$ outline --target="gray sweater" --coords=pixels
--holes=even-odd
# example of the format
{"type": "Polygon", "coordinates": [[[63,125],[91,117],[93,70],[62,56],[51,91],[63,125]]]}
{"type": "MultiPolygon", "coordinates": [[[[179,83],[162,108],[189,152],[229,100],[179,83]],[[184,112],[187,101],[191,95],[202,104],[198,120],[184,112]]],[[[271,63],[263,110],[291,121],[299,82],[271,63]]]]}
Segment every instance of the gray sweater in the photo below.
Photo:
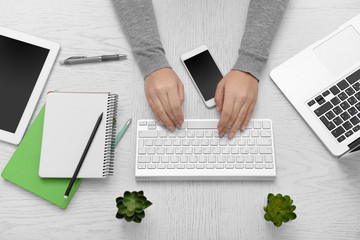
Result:
{"type": "MultiPolygon", "coordinates": [[[[171,67],[165,56],[165,52],[160,39],[153,7],[151,0],[113,0],[115,7],[120,19],[123,30],[126,35],[131,46],[136,60],[144,77],[161,68],[167,67],[171,67]]],[[[289,0],[250,0],[245,30],[240,47],[238,58],[233,68],[239,70],[250,73],[259,80],[262,69],[268,58],[271,43],[289,0]]]]}

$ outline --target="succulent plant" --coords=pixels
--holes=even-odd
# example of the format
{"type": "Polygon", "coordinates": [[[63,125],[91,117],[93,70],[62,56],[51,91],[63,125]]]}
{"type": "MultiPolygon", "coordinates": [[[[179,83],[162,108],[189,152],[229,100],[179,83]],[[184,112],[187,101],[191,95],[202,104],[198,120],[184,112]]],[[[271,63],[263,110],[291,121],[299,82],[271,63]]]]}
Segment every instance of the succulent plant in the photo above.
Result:
{"type": "Polygon", "coordinates": [[[137,223],[140,223],[145,216],[144,208],[145,209],[153,204],[144,196],[144,192],[142,191],[137,192],[135,191],[131,192],[127,191],[124,193],[124,197],[120,197],[116,198],[116,202],[118,210],[117,215],[116,213],[116,218],[122,219],[123,217],[126,221],[130,222],[133,221],[137,223]]]}
{"type": "Polygon", "coordinates": [[[282,222],[287,222],[290,220],[294,220],[296,217],[296,213],[295,215],[294,211],[296,208],[296,206],[292,205],[293,201],[288,195],[283,196],[280,194],[275,195],[269,192],[268,197],[268,204],[264,209],[266,213],[265,213],[264,217],[267,221],[271,221],[273,222],[275,226],[280,227],[282,224],[282,222]]]}

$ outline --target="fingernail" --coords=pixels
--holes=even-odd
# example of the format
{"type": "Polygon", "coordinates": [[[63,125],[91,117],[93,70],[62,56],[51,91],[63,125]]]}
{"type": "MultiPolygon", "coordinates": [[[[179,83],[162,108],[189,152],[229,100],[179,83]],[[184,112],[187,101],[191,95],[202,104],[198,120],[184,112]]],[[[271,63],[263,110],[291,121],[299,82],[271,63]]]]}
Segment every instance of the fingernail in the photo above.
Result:
{"type": "Polygon", "coordinates": [[[218,106],[216,106],[216,111],[219,112],[220,111],[220,107],[218,106]]]}
{"type": "Polygon", "coordinates": [[[234,137],[234,133],[232,131],[230,134],[229,132],[228,138],[231,139],[234,137]]]}
{"type": "Polygon", "coordinates": [[[241,129],[243,132],[245,130],[246,126],[242,126],[241,129]]]}
{"type": "Polygon", "coordinates": [[[182,127],[180,126],[182,125],[178,124],[175,126],[179,129],[182,127]]]}
{"type": "Polygon", "coordinates": [[[173,131],[174,129],[174,127],[172,126],[167,126],[169,130],[173,131]]]}
{"type": "Polygon", "coordinates": [[[222,137],[224,136],[224,133],[220,132],[222,133],[219,133],[219,136],[222,137]]]}

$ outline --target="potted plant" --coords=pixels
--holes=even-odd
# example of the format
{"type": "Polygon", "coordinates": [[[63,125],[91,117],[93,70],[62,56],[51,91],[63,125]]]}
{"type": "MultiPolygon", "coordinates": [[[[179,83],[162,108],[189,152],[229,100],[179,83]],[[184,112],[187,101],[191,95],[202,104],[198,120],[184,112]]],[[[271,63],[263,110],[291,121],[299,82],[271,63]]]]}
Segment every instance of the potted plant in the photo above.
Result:
{"type": "Polygon", "coordinates": [[[268,205],[264,207],[265,212],[264,218],[268,221],[272,221],[276,227],[280,227],[282,224],[282,222],[287,222],[291,220],[293,220],[297,217],[294,211],[296,208],[296,206],[292,205],[293,201],[288,195],[283,196],[280,194],[275,195],[271,193],[269,193],[267,199],[267,201],[268,205]]]}
{"type": "Polygon", "coordinates": [[[144,208],[145,209],[153,204],[144,196],[144,192],[142,191],[137,192],[135,191],[132,192],[126,191],[123,197],[120,197],[116,198],[116,203],[118,210],[116,214],[116,218],[122,219],[124,218],[125,220],[129,222],[133,221],[137,223],[140,223],[145,216],[144,208]]]}

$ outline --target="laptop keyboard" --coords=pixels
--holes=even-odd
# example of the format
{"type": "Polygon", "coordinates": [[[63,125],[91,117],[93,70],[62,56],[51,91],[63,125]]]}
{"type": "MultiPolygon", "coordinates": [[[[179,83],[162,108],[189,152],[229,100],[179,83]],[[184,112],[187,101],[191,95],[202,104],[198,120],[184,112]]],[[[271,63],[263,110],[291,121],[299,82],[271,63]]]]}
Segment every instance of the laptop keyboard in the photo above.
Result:
{"type": "Polygon", "coordinates": [[[350,137],[356,132],[360,130],[360,80],[360,69],[359,69],[344,79],[338,82],[324,91],[323,93],[315,97],[307,103],[309,107],[313,106],[316,102],[320,106],[314,110],[314,113],[331,133],[334,138],[336,138],[339,143],[350,137]]]}

